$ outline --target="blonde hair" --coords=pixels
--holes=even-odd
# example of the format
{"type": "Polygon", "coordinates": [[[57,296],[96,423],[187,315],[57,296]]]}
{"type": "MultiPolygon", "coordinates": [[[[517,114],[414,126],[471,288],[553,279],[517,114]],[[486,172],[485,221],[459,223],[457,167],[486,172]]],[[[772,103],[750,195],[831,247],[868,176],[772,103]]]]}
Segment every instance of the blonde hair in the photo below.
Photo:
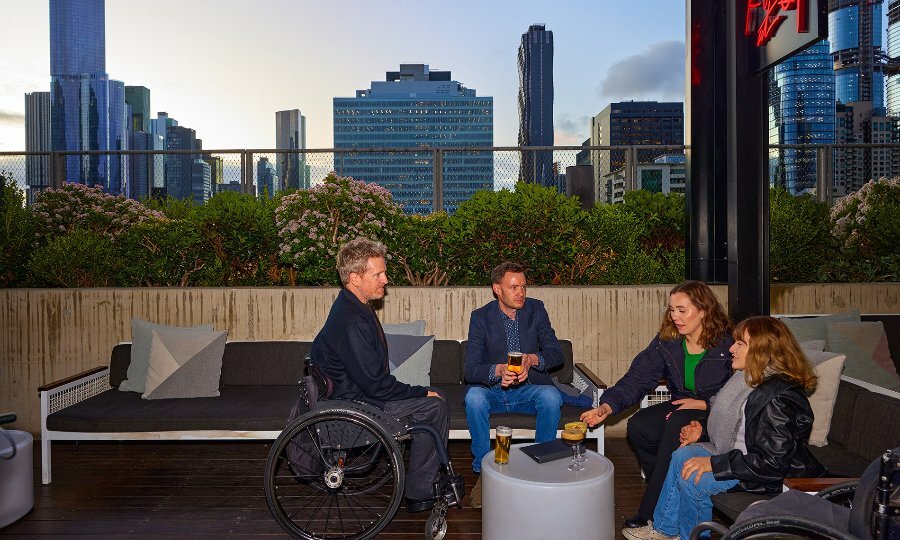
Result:
{"type": "Polygon", "coordinates": [[[807,390],[811,390],[815,387],[817,379],[805,355],[788,327],[781,320],[767,316],[755,316],[744,320],[737,324],[733,332],[733,339],[743,341],[745,334],[748,338],[744,376],[748,385],[754,387],[760,384],[768,376],[774,373],[781,374],[797,383],[807,390]]]}
{"type": "MultiPolygon", "coordinates": [[[[710,349],[716,346],[720,338],[731,330],[732,324],[722,305],[709,287],[701,281],[686,281],[677,285],[670,291],[669,296],[679,293],[685,294],[696,308],[704,312],[704,316],[701,320],[702,331],[699,340],[704,349],[710,349]]],[[[663,319],[659,333],[661,338],[665,340],[674,340],[682,337],[670,316],[668,305],[663,315],[663,319]]]]}
{"type": "Polygon", "coordinates": [[[370,258],[385,258],[386,254],[386,248],[382,243],[363,237],[359,237],[341,246],[337,256],[336,266],[343,284],[347,284],[351,273],[361,274],[365,272],[370,258]]]}

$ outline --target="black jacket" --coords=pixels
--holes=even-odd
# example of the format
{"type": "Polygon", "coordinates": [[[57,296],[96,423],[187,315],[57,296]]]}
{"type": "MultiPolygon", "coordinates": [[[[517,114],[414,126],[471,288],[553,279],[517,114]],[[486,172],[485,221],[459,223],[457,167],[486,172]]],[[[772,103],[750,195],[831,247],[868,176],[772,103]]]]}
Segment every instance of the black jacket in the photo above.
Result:
{"type": "Polygon", "coordinates": [[[310,354],[313,362],[333,383],[332,399],[348,399],[361,401],[383,408],[384,402],[416,397],[425,397],[428,391],[425,387],[409,385],[398,381],[389,372],[387,343],[381,326],[370,307],[360,301],[352,292],[342,289],[335,300],[324,326],[313,341],[310,354]]]}
{"type": "Polygon", "coordinates": [[[701,399],[708,402],[731,376],[731,356],[728,350],[734,341],[729,335],[721,336],[714,347],[708,350],[695,369],[695,393],[684,388],[684,373],[685,357],[681,339],[671,340],[661,340],[658,334],[644,350],[635,357],[627,373],[612,387],[604,391],[599,401],[610,405],[615,415],[639,402],[645,395],[656,387],[661,378],[665,378],[672,400],[687,398],[701,399]]]}
{"type": "Polygon", "coordinates": [[[713,473],[717,480],[737,479],[740,483],[730,490],[763,493],[781,493],[784,477],[819,477],[825,474],[825,469],[810,452],[806,444],[812,427],[813,413],[803,388],[795,382],[782,375],[774,375],[767,378],[749,394],[745,407],[745,440],[747,454],[734,450],[711,458],[713,473]]]}

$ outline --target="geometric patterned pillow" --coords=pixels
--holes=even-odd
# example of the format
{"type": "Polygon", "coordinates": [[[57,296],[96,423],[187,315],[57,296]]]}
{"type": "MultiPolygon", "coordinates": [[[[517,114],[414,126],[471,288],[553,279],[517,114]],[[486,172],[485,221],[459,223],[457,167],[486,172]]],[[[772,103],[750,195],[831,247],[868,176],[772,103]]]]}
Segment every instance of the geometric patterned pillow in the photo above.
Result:
{"type": "Polygon", "coordinates": [[[145,384],[149,362],[150,353],[151,331],[156,330],[190,332],[198,330],[207,331],[213,331],[212,325],[203,325],[192,327],[183,327],[162,325],[138,319],[132,319],[131,324],[132,335],[131,358],[127,371],[126,379],[120,384],[119,390],[143,393],[145,389],[145,384]]]}
{"type": "Polygon", "coordinates": [[[430,376],[434,344],[434,336],[417,336],[385,333],[389,354],[389,368],[392,375],[399,381],[410,385],[427,387],[431,385],[430,376]]]}
{"type": "Polygon", "coordinates": [[[150,359],[145,387],[145,391],[141,397],[145,399],[159,399],[205,397],[219,397],[219,385],[227,331],[186,332],[168,332],[164,330],[152,330],[150,350],[150,359]]]}
{"type": "Polygon", "coordinates": [[[845,375],[877,386],[900,392],[900,380],[890,357],[886,335],[882,322],[875,322],[845,323],[831,323],[826,325],[828,346],[829,350],[843,353],[847,355],[844,371],[845,375]]]}

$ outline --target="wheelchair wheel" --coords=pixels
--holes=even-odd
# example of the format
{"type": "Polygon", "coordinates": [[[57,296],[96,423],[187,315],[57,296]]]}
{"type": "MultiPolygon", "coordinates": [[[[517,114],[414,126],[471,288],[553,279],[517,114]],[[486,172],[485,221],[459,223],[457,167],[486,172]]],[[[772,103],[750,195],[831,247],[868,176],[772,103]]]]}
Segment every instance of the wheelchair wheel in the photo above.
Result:
{"type": "Polygon", "coordinates": [[[400,505],[404,487],[405,475],[402,452],[394,439],[378,422],[356,410],[329,410],[304,414],[289,425],[273,444],[266,462],[264,483],[267,502],[272,515],[283,529],[294,537],[310,540],[343,538],[355,540],[373,538],[389,523],[400,505]]]}

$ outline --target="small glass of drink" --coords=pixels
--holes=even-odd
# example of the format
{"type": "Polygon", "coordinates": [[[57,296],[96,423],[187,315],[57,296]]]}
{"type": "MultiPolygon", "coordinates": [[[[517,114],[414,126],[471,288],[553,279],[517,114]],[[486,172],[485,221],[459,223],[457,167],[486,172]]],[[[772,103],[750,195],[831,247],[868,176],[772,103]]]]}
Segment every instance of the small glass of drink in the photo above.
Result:
{"type": "Polygon", "coordinates": [[[509,455],[511,443],[512,428],[505,426],[499,426],[496,430],[495,464],[507,464],[509,460],[509,455]]]}
{"type": "Polygon", "coordinates": [[[523,353],[516,351],[518,352],[508,352],[508,370],[517,373],[521,373],[522,369],[522,363],[523,353]]]}

